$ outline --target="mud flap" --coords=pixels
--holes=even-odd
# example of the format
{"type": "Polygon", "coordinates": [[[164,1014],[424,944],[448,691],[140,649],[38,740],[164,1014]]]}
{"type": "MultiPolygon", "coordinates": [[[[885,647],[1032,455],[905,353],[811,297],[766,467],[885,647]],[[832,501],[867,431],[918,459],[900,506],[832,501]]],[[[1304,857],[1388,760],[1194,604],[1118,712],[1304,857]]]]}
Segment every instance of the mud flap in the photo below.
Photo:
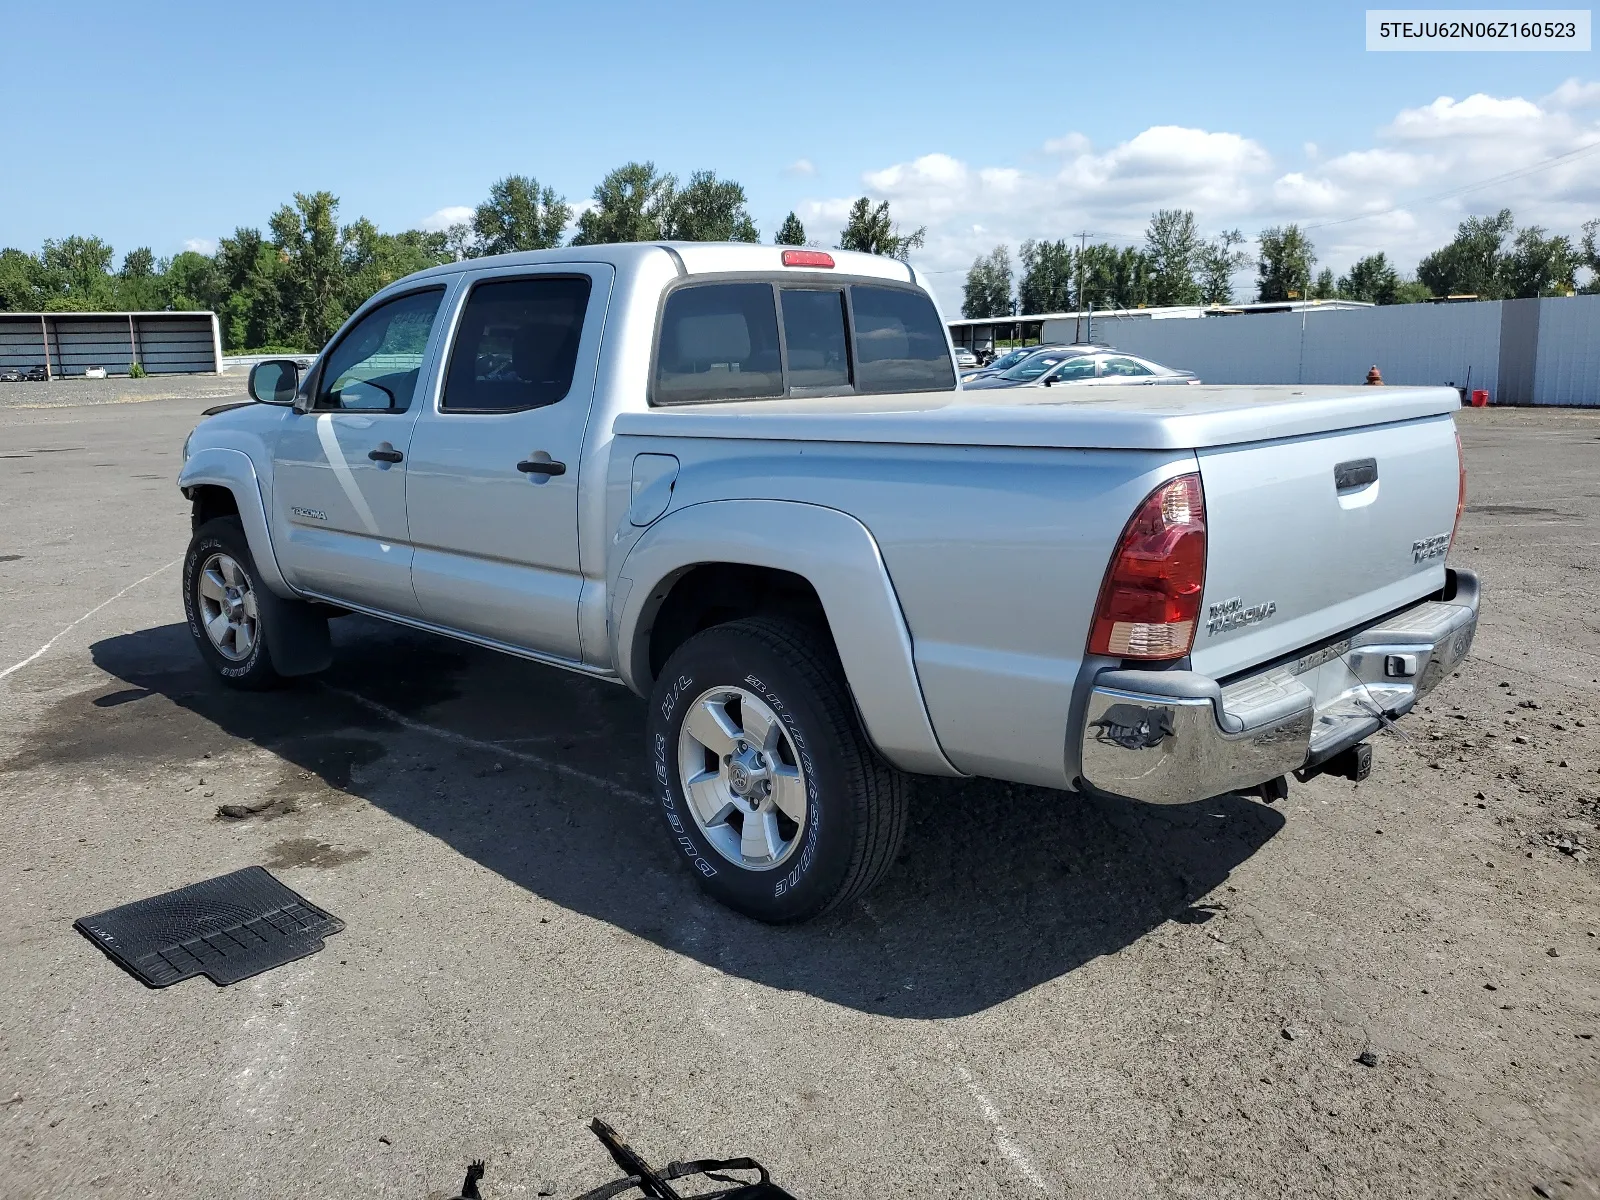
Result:
{"type": "Polygon", "coordinates": [[[332,662],[332,649],[327,617],[313,606],[303,601],[283,599],[264,587],[255,590],[267,635],[267,648],[273,666],[279,675],[289,677],[313,674],[326,669],[332,662]]]}

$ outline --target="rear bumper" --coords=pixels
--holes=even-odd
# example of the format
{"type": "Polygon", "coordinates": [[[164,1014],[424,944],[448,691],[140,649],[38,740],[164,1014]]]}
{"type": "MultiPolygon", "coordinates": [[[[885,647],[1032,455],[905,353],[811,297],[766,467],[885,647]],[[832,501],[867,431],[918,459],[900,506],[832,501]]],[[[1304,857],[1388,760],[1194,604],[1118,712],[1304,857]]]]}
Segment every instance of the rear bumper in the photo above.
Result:
{"type": "Polygon", "coordinates": [[[1254,786],[1301,768],[1314,767],[1374,733],[1385,720],[1406,714],[1468,655],[1476,627],[1479,607],[1479,580],[1472,572],[1449,570],[1445,591],[1318,650],[1224,685],[1191,671],[1108,670],[1097,676],[1086,706],[1081,745],[1082,783],[1094,791],[1154,803],[1184,803],[1254,786]]]}

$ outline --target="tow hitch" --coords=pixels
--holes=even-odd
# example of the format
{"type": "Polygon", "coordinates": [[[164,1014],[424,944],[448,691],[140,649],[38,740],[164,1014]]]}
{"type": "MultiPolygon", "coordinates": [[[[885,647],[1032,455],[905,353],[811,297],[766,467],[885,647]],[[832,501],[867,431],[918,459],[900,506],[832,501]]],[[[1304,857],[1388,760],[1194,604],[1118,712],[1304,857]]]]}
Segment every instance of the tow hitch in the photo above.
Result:
{"type": "Polygon", "coordinates": [[[1360,783],[1369,776],[1372,762],[1372,745],[1367,742],[1361,742],[1349,747],[1328,759],[1312,767],[1296,770],[1295,775],[1299,781],[1306,782],[1320,774],[1332,775],[1360,783]]]}

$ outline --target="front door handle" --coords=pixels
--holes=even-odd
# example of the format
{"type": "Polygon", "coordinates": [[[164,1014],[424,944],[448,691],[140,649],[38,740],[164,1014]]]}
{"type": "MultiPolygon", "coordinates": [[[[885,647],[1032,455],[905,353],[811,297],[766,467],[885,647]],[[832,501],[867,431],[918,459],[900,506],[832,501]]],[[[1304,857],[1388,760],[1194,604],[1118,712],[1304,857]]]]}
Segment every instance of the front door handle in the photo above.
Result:
{"type": "Polygon", "coordinates": [[[562,476],[566,470],[566,465],[560,461],[542,460],[530,460],[519,461],[517,468],[520,472],[548,476],[562,476]]]}
{"type": "Polygon", "coordinates": [[[394,449],[374,449],[368,452],[369,460],[396,463],[403,461],[404,457],[403,453],[394,449]]]}

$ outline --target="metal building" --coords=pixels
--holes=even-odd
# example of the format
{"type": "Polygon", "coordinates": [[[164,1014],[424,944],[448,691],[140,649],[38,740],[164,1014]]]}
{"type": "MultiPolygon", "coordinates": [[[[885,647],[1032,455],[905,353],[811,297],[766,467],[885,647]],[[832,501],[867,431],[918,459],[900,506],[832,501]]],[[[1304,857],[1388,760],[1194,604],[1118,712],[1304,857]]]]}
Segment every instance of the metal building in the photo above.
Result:
{"type": "MultiPolygon", "coordinates": [[[[1381,306],[1313,303],[1295,311],[1262,311],[1254,306],[1237,306],[1235,310],[1205,310],[1199,319],[1147,319],[1161,310],[1095,313],[1093,339],[1198,375],[1209,384],[1350,384],[1362,382],[1371,366],[1377,365],[1388,384],[1445,385],[1488,391],[1492,404],[1600,405],[1600,294],[1537,299],[1381,306]]],[[[1073,314],[1018,318],[1039,324],[1045,341],[1075,341],[1073,314]]],[[[977,322],[951,322],[953,339],[960,343],[957,327],[977,322]]]]}
{"type": "Polygon", "coordinates": [[[0,312],[0,370],[30,371],[42,367],[49,379],[82,375],[90,367],[102,367],[108,375],[128,375],[132,363],[138,362],[149,375],[221,372],[222,366],[220,327],[213,312],[162,312],[65,312],[31,313],[0,312]]]}

